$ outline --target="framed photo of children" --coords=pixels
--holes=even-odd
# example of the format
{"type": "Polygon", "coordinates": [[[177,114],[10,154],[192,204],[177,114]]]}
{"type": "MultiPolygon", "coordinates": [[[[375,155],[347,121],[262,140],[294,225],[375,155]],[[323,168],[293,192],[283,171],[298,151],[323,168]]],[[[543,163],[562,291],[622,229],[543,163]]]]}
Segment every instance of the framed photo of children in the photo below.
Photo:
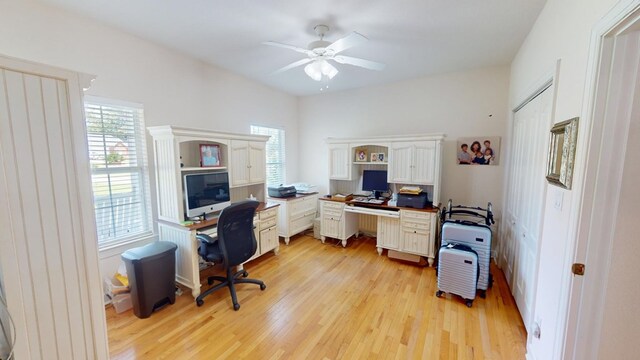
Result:
{"type": "Polygon", "coordinates": [[[500,137],[490,136],[480,136],[476,137],[459,138],[457,142],[457,149],[456,153],[457,157],[457,164],[462,165],[498,165],[500,156],[500,137]]]}
{"type": "Polygon", "coordinates": [[[201,167],[219,167],[221,163],[220,162],[220,146],[212,144],[200,144],[200,153],[201,167]]]}

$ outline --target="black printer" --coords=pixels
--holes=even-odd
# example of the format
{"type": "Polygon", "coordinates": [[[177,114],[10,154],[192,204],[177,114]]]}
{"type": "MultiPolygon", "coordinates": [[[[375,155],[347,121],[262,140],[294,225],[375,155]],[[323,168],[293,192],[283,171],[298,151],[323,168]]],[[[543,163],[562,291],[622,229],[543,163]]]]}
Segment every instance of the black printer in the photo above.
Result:
{"type": "Polygon", "coordinates": [[[429,204],[428,197],[426,192],[422,192],[416,195],[410,194],[401,194],[403,193],[398,194],[397,202],[397,206],[399,207],[422,208],[426,208],[429,204]]]}
{"type": "Polygon", "coordinates": [[[279,198],[283,198],[288,197],[295,196],[297,192],[296,188],[293,186],[285,185],[281,185],[277,187],[268,187],[268,194],[270,197],[279,198]]]}

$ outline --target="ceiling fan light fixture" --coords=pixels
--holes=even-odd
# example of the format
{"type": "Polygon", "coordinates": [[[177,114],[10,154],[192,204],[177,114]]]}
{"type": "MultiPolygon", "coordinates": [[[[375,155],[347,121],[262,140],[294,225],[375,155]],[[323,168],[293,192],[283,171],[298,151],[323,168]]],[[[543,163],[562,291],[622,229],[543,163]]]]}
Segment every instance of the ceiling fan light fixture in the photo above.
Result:
{"type": "Polygon", "coordinates": [[[323,60],[316,60],[309,64],[305,66],[304,70],[307,75],[311,78],[316,81],[320,81],[324,78],[332,79],[339,72],[336,68],[330,65],[327,61],[322,59],[323,60]]]}
{"type": "Polygon", "coordinates": [[[313,62],[305,66],[304,70],[307,75],[311,78],[316,81],[321,81],[322,79],[322,72],[319,64],[317,61],[313,61],[313,62]]]}

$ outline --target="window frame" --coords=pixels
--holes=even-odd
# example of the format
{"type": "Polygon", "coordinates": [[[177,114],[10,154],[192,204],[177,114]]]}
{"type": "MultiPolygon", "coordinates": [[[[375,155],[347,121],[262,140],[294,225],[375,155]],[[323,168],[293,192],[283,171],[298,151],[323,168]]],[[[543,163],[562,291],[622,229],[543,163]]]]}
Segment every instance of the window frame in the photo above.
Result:
{"type": "MultiPolygon", "coordinates": [[[[87,144],[87,151],[89,151],[89,130],[87,124],[87,106],[96,106],[114,108],[127,108],[134,111],[139,111],[139,115],[134,119],[134,125],[133,136],[135,140],[137,166],[117,167],[109,169],[105,168],[89,169],[92,176],[95,174],[132,174],[136,173],[139,179],[138,182],[141,206],[143,213],[140,218],[143,223],[143,230],[139,232],[116,237],[112,239],[100,241],[100,234],[97,234],[98,244],[98,250],[103,251],[145,239],[154,236],[153,212],[151,206],[151,193],[148,158],[147,154],[146,131],[143,104],[136,103],[94,96],[84,96],[83,103],[83,108],[85,133],[87,144]]],[[[95,196],[92,179],[90,179],[91,183],[94,221],[97,223],[95,203],[95,196]]],[[[103,131],[102,133],[90,133],[106,135],[103,131]]]]}
{"type": "Polygon", "coordinates": [[[271,135],[258,132],[259,133],[254,133],[254,128],[263,129],[267,129],[267,132],[275,130],[281,138],[281,150],[282,156],[279,162],[274,162],[270,163],[268,154],[267,150],[269,141],[271,141],[271,137],[265,145],[265,168],[267,173],[270,165],[273,166],[278,166],[281,170],[281,182],[277,183],[268,183],[268,174],[265,174],[265,185],[268,186],[274,185],[278,185],[286,183],[286,131],[283,127],[252,124],[250,127],[250,133],[253,135],[271,135]]]}

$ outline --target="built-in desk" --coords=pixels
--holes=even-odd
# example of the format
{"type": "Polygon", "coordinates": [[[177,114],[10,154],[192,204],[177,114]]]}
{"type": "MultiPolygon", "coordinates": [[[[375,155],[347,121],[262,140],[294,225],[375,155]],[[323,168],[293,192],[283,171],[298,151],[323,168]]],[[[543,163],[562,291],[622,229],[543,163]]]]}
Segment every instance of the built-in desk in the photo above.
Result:
{"type": "Polygon", "coordinates": [[[377,251],[381,255],[384,249],[394,250],[427,257],[430,266],[432,266],[435,258],[435,241],[438,207],[432,207],[421,209],[417,209],[393,206],[389,206],[386,202],[382,204],[360,203],[352,201],[344,202],[332,200],[328,198],[321,198],[320,204],[321,214],[321,239],[323,243],[328,237],[342,240],[342,245],[346,247],[348,238],[358,233],[358,214],[373,215],[377,217],[377,251]]]}
{"type": "MultiPolygon", "coordinates": [[[[181,284],[190,288],[195,299],[200,293],[200,264],[198,250],[199,244],[195,234],[202,233],[215,235],[218,219],[215,218],[188,226],[183,226],[169,221],[158,221],[159,236],[161,240],[175,243],[178,247],[176,253],[176,281],[181,284]]],[[[256,211],[256,215],[254,219],[255,229],[255,235],[257,243],[257,251],[249,261],[266,253],[273,250],[276,255],[279,249],[278,231],[277,227],[278,221],[278,204],[266,202],[260,204],[256,211]]]]}

